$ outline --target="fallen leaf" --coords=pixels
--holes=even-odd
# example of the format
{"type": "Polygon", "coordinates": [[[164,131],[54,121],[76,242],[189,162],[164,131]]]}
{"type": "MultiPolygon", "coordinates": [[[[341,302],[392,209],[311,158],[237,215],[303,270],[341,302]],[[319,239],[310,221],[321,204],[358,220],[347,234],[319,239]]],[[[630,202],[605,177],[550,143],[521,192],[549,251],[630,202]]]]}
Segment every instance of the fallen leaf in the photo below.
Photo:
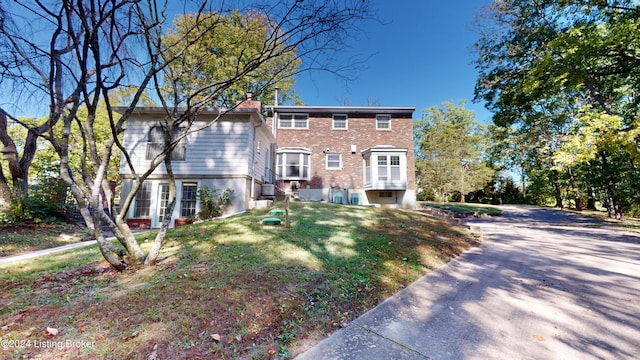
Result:
{"type": "Polygon", "coordinates": [[[533,336],[536,340],[540,341],[544,341],[545,340],[543,336],[536,334],[533,335],[533,336]]]}
{"type": "Polygon", "coordinates": [[[60,331],[56,328],[48,327],[47,326],[45,334],[49,336],[56,336],[59,332],[60,331]]]}

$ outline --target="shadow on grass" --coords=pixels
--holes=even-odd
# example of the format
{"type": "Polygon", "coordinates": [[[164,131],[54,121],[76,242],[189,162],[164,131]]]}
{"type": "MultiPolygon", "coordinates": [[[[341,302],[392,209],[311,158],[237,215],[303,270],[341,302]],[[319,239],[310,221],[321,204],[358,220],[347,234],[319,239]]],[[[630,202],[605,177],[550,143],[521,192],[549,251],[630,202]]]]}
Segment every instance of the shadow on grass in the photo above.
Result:
{"type": "MultiPolygon", "coordinates": [[[[313,342],[339,328],[426,273],[467,248],[472,241],[463,230],[416,212],[316,203],[291,203],[291,228],[260,224],[270,209],[254,210],[237,217],[173,229],[169,233],[157,267],[122,273],[96,274],[65,288],[68,282],[33,283],[44,290],[34,299],[24,299],[9,312],[0,313],[0,325],[15,323],[8,328],[7,336],[19,338],[32,330],[31,336],[40,336],[48,326],[62,330],[58,339],[94,340],[95,348],[74,349],[73,356],[47,349],[18,349],[13,355],[31,357],[44,356],[92,358],[97,357],[146,358],[157,344],[159,358],[183,359],[203,357],[254,358],[287,357],[300,351],[306,341],[313,342]],[[60,302],[54,299],[71,299],[60,302]]],[[[153,234],[143,235],[142,242],[153,240],[153,234]]]]}

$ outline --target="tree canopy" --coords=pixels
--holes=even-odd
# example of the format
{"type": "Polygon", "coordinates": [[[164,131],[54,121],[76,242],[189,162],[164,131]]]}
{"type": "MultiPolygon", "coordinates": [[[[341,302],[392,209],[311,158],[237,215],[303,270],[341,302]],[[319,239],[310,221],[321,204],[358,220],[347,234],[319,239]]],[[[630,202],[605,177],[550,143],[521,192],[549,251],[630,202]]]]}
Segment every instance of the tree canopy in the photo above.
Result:
{"type": "Polygon", "coordinates": [[[476,44],[479,75],[475,90],[476,99],[485,101],[494,115],[493,121],[497,127],[516,129],[502,132],[518,138],[538,141],[538,148],[522,154],[528,158],[519,160],[523,164],[531,160],[537,165],[529,166],[530,177],[537,173],[532,170],[546,168],[546,172],[556,191],[574,194],[576,207],[588,196],[591,202],[599,199],[618,217],[640,195],[633,181],[627,181],[625,177],[634,176],[638,154],[638,128],[640,77],[639,67],[640,55],[640,9],[637,2],[624,0],[592,1],[588,0],[576,1],[546,0],[540,1],[507,0],[491,3],[477,23],[481,36],[476,44]],[[604,132],[605,124],[614,125],[620,136],[610,136],[612,131],[604,132]],[[586,140],[587,133],[599,135],[589,137],[591,142],[578,146],[579,141],[586,140]]]}
{"type": "MultiPolygon", "coordinates": [[[[204,127],[193,127],[200,109],[230,103],[251,84],[257,98],[270,91],[280,82],[287,83],[303,63],[305,69],[338,70],[334,56],[356,32],[358,21],[370,16],[369,4],[360,0],[336,1],[254,1],[241,10],[237,2],[191,1],[183,5],[194,14],[178,18],[176,29],[168,31],[168,1],[112,0],[53,1],[0,3],[0,90],[8,101],[0,105],[0,139],[4,145],[14,140],[8,138],[7,119],[20,123],[5,105],[21,103],[21,94],[30,94],[47,114],[40,125],[29,126],[28,137],[20,162],[31,161],[38,137],[48,141],[59,159],[59,175],[69,188],[88,227],[105,259],[118,270],[141,264],[154,265],[163,244],[175,201],[175,182],[172,171],[171,154],[182,138],[204,127]],[[162,225],[149,251],[143,251],[125,220],[136,193],[153,171],[163,164],[169,177],[169,199],[162,225]],[[131,158],[120,142],[120,138],[135,107],[152,98],[164,111],[164,118],[158,120],[165,140],[162,150],[151,160],[148,168],[136,171],[131,158]],[[103,208],[103,200],[114,196],[108,177],[109,166],[118,150],[122,151],[123,162],[131,171],[134,179],[133,190],[121,203],[119,208],[103,208]],[[118,242],[107,241],[103,227],[112,231],[118,242]],[[80,160],[79,167],[74,164],[75,153],[80,160]]],[[[23,176],[17,171],[11,163],[12,175],[23,176]]]]}
{"type": "Polygon", "coordinates": [[[281,90],[279,94],[284,102],[293,96],[294,75],[299,71],[300,59],[297,55],[296,48],[285,43],[285,37],[272,38],[274,31],[282,31],[264,14],[253,11],[245,12],[233,11],[229,14],[211,13],[190,13],[177,16],[172,27],[162,39],[167,48],[167,56],[175,56],[179,59],[172,63],[164,76],[165,86],[176,87],[179,103],[194,103],[216,92],[215,97],[209,100],[209,106],[232,107],[238,101],[243,99],[247,92],[254,93],[265,102],[272,101],[276,85],[281,90]],[[234,77],[244,69],[251,68],[251,62],[263,62],[229,85],[227,80],[234,77]],[[262,54],[268,45],[270,54],[262,54]],[[278,41],[269,45],[267,41],[278,41]],[[203,29],[210,29],[203,33],[203,29]],[[187,47],[188,42],[193,44],[187,47]]]}
{"type": "Polygon", "coordinates": [[[415,122],[414,131],[416,150],[416,166],[419,183],[423,190],[432,191],[444,197],[455,190],[461,194],[461,202],[465,201],[465,194],[482,188],[491,177],[491,171],[483,161],[485,128],[475,120],[475,114],[464,107],[464,101],[457,104],[446,102],[440,107],[435,106],[424,110],[421,119],[415,122]]]}

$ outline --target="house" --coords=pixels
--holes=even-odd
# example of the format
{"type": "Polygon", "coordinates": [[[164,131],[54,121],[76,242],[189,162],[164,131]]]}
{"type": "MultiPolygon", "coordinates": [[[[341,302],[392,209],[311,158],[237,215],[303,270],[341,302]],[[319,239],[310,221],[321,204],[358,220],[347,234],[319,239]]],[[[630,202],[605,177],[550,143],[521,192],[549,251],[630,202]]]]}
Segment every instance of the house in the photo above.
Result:
{"type": "Polygon", "coordinates": [[[324,201],[343,204],[372,205],[387,207],[414,208],[416,198],[415,167],[413,143],[413,107],[304,106],[275,106],[267,107],[268,122],[277,143],[275,170],[277,179],[283,188],[294,192],[301,200],[324,201]]]}
{"type": "MultiPolygon", "coordinates": [[[[194,218],[202,209],[197,196],[198,190],[204,186],[217,189],[219,194],[226,189],[234,189],[232,203],[225,209],[225,213],[238,213],[252,207],[259,194],[263,183],[273,183],[272,156],[275,150],[275,139],[262,114],[262,104],[249,98],[231,111],[211,110],[199,110],[193,129],[202,126],[219,116],[216,122],[200,131],[189,134],[172,153],[172,165],[176,180],[177,196],[172,226],[183,224],[188,219],[194,218]]],[[[127,123],[122,142],[124,147],[130,155],[136,172],[141,173],[147,170],[151,160],[161,148],[159,122],[166,114],[161,107],[142,107],[135,109],[127,123]]],[[[160,165],[143,184],[127,215],[127,222],[131,227],[146,228],[159,227],[166,207],[169,187],[165,165],[160,165]]],[[[122,180],[121,199],[129,194],[135,181],[124,157],[120,165],[120,173],[122,180]]],[[[117,108],[117,112],[124,112],[126,108],[117,108]]]]}

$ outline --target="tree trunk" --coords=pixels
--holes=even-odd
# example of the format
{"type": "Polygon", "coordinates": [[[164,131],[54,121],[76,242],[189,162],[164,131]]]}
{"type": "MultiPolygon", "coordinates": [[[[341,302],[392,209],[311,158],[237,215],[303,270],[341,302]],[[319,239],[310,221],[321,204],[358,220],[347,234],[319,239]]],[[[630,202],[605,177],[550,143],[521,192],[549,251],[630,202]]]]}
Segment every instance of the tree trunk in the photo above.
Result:
{"type": "Polygon", "coordinates": [[[613,214],[617,220],[622,220],[622,212],[619,203],[617,199],[617,191],[613,176],[611,174],[608,164],[608,160],[605,153],[601,151],[599,155],[601,159],[603,171],[607,174],[606,179],[607,185],[606,185],[608,201],[608,214],[610,218],[613,212],[613,214]]]}
{"type": "Polygon", "coordinates": [[[568,175],[569,173],[571,183],[574,190],[574,194],[575,208],[578,212],[582,210],[582,200],[577,183],[573,174],[572,169],[571,167],[568,167],[568,175]]]}
{"type": "Polygon", "coordinates": [[[162,221],[161,226],[147,255],[144,262],[144,266],[152,266],[156,265],[158,256],[166,238],[167,230],[168,230],[176,203],[176,186],[175,179],[171,164],[170,155],[165,156],[165,165],[169,181],[169,196],[162,221]]]}
{"type": "MultiPolygon", "coordinates": [[[[22,155],[19,159],[11,160],[8,165],[10,171],[14,194],[26,194],[28,190],[28,180],[29,170],[37,149],[37,141],[39,136],[50,129],[50,127],[56,123],[59,118],[53,117],[37,127],[27,127],[27,134],[22,151],[22,155]]],[[[9,115],[0,107],[0,141],[4,147],[11,145],[15,147],[15,143],[8,133],[8,124],[7,119],[9,115]]],[[[7,180],[4,175],[0,177],[1,186],[7,187],[7,180]]]]}
{"type": "Polygon", "coordinates": [[[556,202],[555,207],[558,208],[563,208],[563,201],[562,196],[561,189],[560,185],[556,182],[554,182],[554,194],[556,202]]]}

